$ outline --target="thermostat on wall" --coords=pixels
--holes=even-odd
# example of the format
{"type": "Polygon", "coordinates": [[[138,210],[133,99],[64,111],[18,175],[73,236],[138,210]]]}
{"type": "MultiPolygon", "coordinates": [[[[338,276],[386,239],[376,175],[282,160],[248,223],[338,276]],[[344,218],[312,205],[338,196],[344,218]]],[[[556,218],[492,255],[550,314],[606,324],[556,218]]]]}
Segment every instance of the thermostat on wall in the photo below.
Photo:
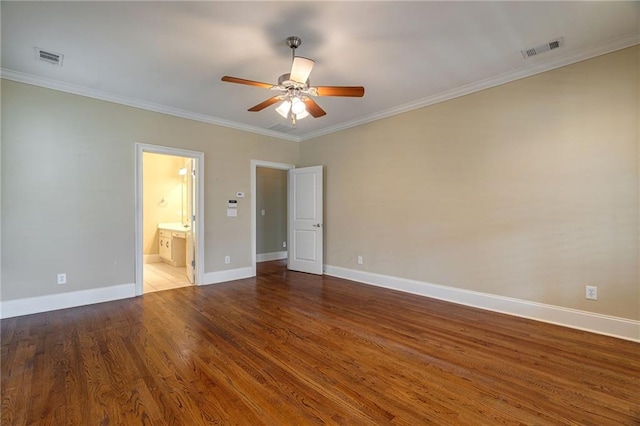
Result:
{"type": "Polygon", "coordinates": [[[233,208],[237,208],[237,200],[229,200],[228,203],[228,207],[233,208]]]}

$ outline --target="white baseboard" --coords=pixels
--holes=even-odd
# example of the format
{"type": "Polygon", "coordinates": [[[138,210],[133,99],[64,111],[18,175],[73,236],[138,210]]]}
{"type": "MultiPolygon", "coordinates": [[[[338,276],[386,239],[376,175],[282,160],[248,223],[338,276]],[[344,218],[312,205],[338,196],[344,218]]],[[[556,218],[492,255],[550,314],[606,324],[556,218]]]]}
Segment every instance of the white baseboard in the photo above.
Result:
{"type": "MultiPolygon", "coordinates": [[[[640,342],[640,321],[621,318],[561,307],[461,289],[390,276],[326,265],[325,274],[363,283],[410,293],[483,309],[504,313],[597,333],[640,342]]],[[[113,286],[5,301],[0,302],[0,315],[2,319],[128,298],[135,296],[135,283],[113,286]]],[[[251,267],[205,273],[203,285],[212,284],[248,278],[253,276],[251,267]]]]}
{"type": "Polygon", "coordinates": [[[143,262],[144,264],[151,263],[158,263],[162,261],[162,260],[159,255],[160,254],[152,254],[148,255],[143,255],[143,262]]]}
{"type": "Polygon", "coordinates": [[[248,278],[253,277],[254,275],[251,267],[244,267],[235,269],[212,272],[208,272],[204,273],[203,282],[201,285],[215,284],[230,281],[248,278]]]}
{"type": "MultiPolygon", "coordinates": [[[[68,308],[94,304],[127,298],[135,297],[135,284],[131,283],[94,289],[75,291],[35,297],[4,301],[0,302],[0,318],[7,318],[68,308]]],[[[214,272],[204,274],[204,280],[202,285],[212,284],[252,277],[252,267],[234,269],[214,272]]]]}
{"type": "Polygon", "coordinates": [[[256,261],[259,262],[270,261],[274,260],[287,259],[288,255],[288,251],[279,251],[281,252],[276,252],[257,254],[256,261]]]}
{"type": "Polygon", "coordinates": [[[428,283],[334,266],[325,265],[325,273],[328,275],[377,286],[447,301],[464,305],[536,320],[587,331],[640,342],[640,321],[610,316],[523,300],[428,283]]]}
{"type": "Polygon", "coordinates": [[[0,302],[0,318],[4,319],[19,316],[93,304],[133,297],[135,296],[135,284],[131,283],[93,289],[75,291],[42,296],[4,301],[0,302]]]}

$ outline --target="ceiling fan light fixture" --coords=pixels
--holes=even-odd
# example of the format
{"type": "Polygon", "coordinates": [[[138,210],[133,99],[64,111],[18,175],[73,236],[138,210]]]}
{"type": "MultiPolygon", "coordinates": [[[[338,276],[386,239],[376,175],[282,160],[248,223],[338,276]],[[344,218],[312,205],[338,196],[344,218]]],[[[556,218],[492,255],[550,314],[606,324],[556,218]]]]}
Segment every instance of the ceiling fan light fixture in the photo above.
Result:
{"type": "Polygon", "coordinates": [[[309,112],[305,110],[303,112],[296,114],[296,120],[300,120],[309,116],[309,112]]]}
{"type": "Polygon", "coordinates": [[[291,103],[291,111],[297,116],[305,112],[306,112],[306,106],[304,102],[299,98],[297,97],[293,97],[291,103]]]}
{"type": "Polygon", "coordinates": [[[288,95],[291,96],[284,100],[276,109],[276,110],[283,118],[290,119],[294,125],[299,120],[306,118],[309,114],[305,104],[300,97],[288,95]]]}
{"type": "Polygon", "coordinates": [[[288,118],[289,112],[291,108],[291,102],[287,100],[284,100],[276,109],[277,112],[284,118],[288,118]]]}

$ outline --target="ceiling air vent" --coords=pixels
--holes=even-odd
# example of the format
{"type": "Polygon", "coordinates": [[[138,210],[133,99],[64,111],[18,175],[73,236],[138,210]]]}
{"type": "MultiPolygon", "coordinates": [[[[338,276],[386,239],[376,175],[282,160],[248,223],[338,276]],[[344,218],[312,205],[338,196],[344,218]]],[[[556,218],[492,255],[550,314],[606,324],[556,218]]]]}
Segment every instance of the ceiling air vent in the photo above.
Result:
{"type": "Polygon", "coordinates": [[[528,58],[554,49],[562,47],[564,45],[564,41],[563,37],[560,37],[547,43],[536,47],[523,50],[521,52],[524,58],[528,58]]]}
{"type": "Polygon", "coordinates": [[[36,47],[36,57],[40,60],[58,66],[62,66],[63,59],[64,55],[62,54],[44,50],[36,47]]]}
{"type": "Polygon", "coordinates": [[[276,124],[268,128],[271,130],[278,132],[286,133],[291,131],[295,129],[293,127],[281,124],[276,124]]]}

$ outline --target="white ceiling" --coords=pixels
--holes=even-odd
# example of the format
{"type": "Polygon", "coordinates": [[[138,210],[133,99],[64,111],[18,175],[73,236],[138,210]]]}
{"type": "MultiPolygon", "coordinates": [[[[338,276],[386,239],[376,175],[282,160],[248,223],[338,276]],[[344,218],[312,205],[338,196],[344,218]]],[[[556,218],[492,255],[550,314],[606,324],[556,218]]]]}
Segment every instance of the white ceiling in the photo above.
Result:
{"type": "Polygon", "coordinates": [[[640,2],[322,2],[310,1],[284,2],[51,2],[1,2],[2,77],[293,140],[302,140],[461,95],[639,43],[640,39],[640,2]],[[316,97],[316,101],[327,113],[326,117],[302,119],[292,131],[274,132],[270,127],[290,124],[270,107],[256,114],[246,109],[274,95],[267,89],[220,82],[223,74],[275,84],[279,75],[290,71],[291,53],[284,40],[292,34],[303,38],[297,54],[317,61],[310,78],[313,85],[362,85],[367,89],[364,98],[316,97]],[[546,43],[562,35],[564,47],[525,60],[519,51],[546,43]],[[62,68],[37,60],[34,47],[65,54],[62,68]]]}

